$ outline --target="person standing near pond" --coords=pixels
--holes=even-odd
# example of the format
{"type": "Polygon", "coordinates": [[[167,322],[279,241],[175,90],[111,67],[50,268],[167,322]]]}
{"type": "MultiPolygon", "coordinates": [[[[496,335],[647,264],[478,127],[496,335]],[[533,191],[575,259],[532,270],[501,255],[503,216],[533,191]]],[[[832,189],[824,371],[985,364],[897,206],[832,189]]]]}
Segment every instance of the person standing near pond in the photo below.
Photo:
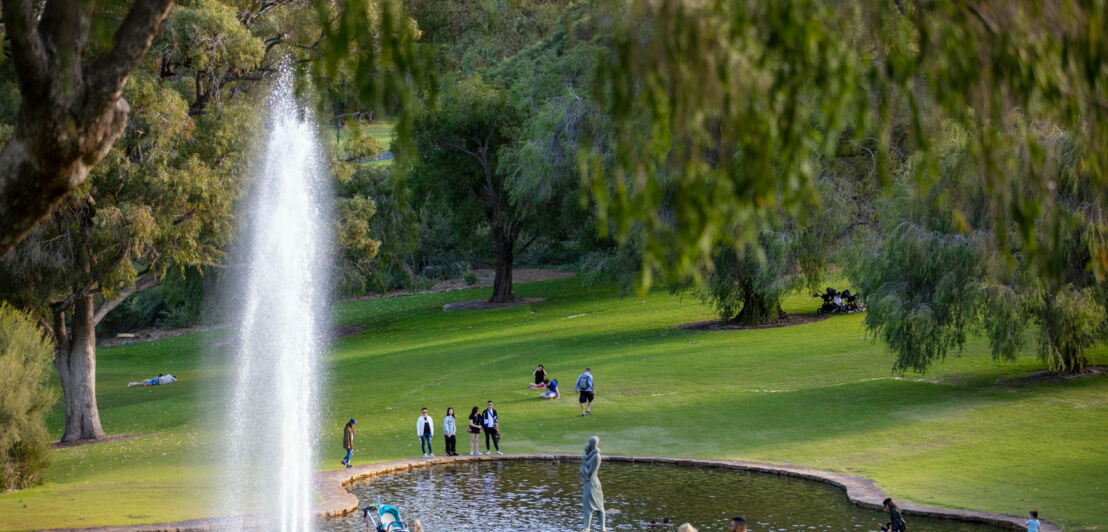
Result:
{"type": "Polygon", "coordinates": [[[421,415],[417,420],[417,435],[420,441],[423,457],[434,456],[432,449],[433,425],[433,420],[428,414],[427,408],[421,409],[421,415]]]}
{"type": "Polygon", "coordinates": [[[445,447],[447,456],[456,456],[456,425],[454,411],[453,407],[448,407],[447,411],[444,417],[443,424],[443,431],[445,439],[445,447]]]}
{"type": "Polygon", "coordinates": [[[493,402],[491,400],[487,402],[487,407],[481,414],[482,420],[482,424],[485,434],[486,450],[486,454],[492,454],[490,443],[490,437],[496,449],[496,454],[501,455],[503,454],[499,448],[500,432],[500,428],[498,415],[493,406],[493,402]]]}
{"type": "Polygon", "coordinates": [[[591,414],[591,404],[595,397],[595,393],[593,377],[591,373],[591,367],[586,367],[585,372],[581,374],[578,378],[574,389],[580,392],[579,401],[581,408],[581,417],[587,414],[591,414]]]}
{"type": "Polygon", "coordinates": [[[582,464],[580,470],[580,476],[583,486],[584,532],[595,530],[604,531],[606,522],[602,488],[598,476],[598,470],[601,460],[598,445],[598,436],[591,436],[588,441],[582,459],[582,464]],[[593,515],[599,511],[599,529],[592,529],[593,515]]]}
{"type": "Polygon", "coordinates": [[[479,448],[479,437],[481,430],[481,419],[478,406],[474,406],[468,419],[468,424],[467,431],[470,436],[470,455],[481,455],[479,448]]]}
{"type": "Polygon", "coordinates": [[[346,451],[345,457],[340,463],[348,469],[352,468],[350,461],[352,457],[353,444],[354,434],[358,433],[353,427],[357,425],[355,419],[351,418],[345,426],[343,436],[343,446],[346,451]]]}
{"type": "Polygon", "coordinates": [[[906,523],[901,515],[898,505],[890,498],[886,498],[883,502],[883,508],[889,510],[890,516],[889,528],[890,532],[906,532],[906,523]]]}

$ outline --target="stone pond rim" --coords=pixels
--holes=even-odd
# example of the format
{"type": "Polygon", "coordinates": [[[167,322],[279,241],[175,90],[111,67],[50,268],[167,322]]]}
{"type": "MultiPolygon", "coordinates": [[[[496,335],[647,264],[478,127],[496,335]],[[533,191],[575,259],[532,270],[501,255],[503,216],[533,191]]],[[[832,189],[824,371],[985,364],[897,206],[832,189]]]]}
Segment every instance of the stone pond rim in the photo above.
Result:
{"type": "MultiPolygon", "coordinates": [[[[483,461],[580,461],[579,454],[541,453],[494,456],[475,456],[465,455],[453,457],[418,458],[360,465],[348,470],[323,471],[315,474],[315,485],[321,497],[314,510],[317,519],[335,518],[352,514],[358,510],[359,500],[345,487],[377,476],[438,465],[483,461]]],[[[855,475],[822,471],[803,467],[734,460],[615,455],[605,455],[605,462],[653,463],[716,469],[727,469],[775,475],[822,482],[844,489],[851,504],[870,509],[880,509],[887,495],[870,479],[855,475]]],[[[916,504],[897,499],[904,514],[984,524],[1015,530],[1025,530],[1024,517],[1003,514],[938,508],[916,504]]],[[[71,528],[50,530],[72,530],[105,532],[204,531],[219,530],[228,524],[228,518],[205,518],[169,523],[75,529],[71,528]]],[[[1040,532],[1061,532],[1061,528],[1044,520],[1040,526],[1040,532]]]]}

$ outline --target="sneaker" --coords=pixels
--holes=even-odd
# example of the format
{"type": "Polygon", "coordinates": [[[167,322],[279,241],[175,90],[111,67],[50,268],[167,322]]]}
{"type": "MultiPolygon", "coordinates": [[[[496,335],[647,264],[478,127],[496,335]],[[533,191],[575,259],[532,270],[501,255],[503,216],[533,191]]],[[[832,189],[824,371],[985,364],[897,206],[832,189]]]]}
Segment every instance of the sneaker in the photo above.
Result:
{"type": "Polygon", "coordinates": [[[428,454],[425,453],[421,456],[424,457],[426,457],[424,458],[428,457],[428,454]]]}
{"type": "Polygon", "coordinates": [[[591,409],[587,409],[589,410],[586,410],[586,414],[590,414],[591,416],[591,409]]]}
{"type": "Polygon", "coordinates": [[[498,455],[503,455],[503,453],[499,450],[497,450],[496,453],[498,455]]]}
{"type": "Polygon", "coordinates": [[[435,457],[435,456],[432,452],[431,454],[427,455],[431,457],[435,457]]]}
{"type": "Polygon", "coordinates": [[[353,466],[348,464],[345,467],[345,469],[353,469],[353,466]]]}
{"type": "Polygon", "coordinates": [[[587,414],[584,413],[582,413],[581,416],[583,417],[587,414]]]}
{"type": "Polygon", "coordinates": [[[346,466],[347,464],[348,466],[347,462],[343,461],[340,461],[340,465],[346,466]]]}

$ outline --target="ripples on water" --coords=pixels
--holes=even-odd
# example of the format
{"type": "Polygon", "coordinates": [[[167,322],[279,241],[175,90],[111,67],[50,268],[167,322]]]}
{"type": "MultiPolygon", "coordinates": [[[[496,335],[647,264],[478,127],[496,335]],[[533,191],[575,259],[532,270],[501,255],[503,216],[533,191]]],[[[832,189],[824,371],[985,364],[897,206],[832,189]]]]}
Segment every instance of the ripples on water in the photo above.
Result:
{"type": "MultiPolygon", "coordinates": [[[[839,530],[856,532],[877,531],[888,514],[859,508],[849,503],[842,489],[821,483],[741,471],[693,468],[670,465],[603,462],[600,471],[608,514],[608,530],[653,530],[671,532],[675,527],[651,527],[648,523],[654,518],[671,517],[674,523],[690,522],[702,532],[726,530],[732,515],[745,515],[753,532],[797,532],[839,530]]],[[[578,531],[583,528],[578,461],[506,461],[465,463],[416,469],[402,473],[383,475],[350,488],[364,506],[374,503],[379,495],[383,503],[398,506],[404,520],[420,519],[426,532],[478,531],[483,532],[578,531]]],[[[995,532],[999,528],[911,516],[906,519],[912,532],[995,532]]],[[[362,531],[365,526],[360,514],[320,523],[321,531],[362,531]]]]}

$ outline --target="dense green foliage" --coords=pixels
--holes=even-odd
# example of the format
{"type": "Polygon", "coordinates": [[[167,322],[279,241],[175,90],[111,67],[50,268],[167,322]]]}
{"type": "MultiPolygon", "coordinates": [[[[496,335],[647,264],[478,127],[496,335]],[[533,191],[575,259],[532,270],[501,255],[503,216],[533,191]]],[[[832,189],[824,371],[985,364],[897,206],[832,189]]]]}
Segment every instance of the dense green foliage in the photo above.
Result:
{"type": "MultiPolygon", "coordinates": [[[[691,298],[654,291],[643,300],[621,297],[615,285],[593,286],[572,278],[516,286],[518,296],[547,298],[540,304],[488,312],[441,312],[443,304],[489,297],[489,288],[344,303],[335,308],[335,323],[367,327],[364,333],[335,341],[317,440],[323,468],[340,468],[342,423],[354,416],[364,428],[356,440],[355,464],[420,456],[409,420],[425,405],[439,418],[449,405],[460,411],[493,398],[501,413],[505,453],[577,452],[588,435],[599,434],[610,453],[743,459],[799,465],[872,477],[897,500],[1021,515],[1035,507],[1050,521],[1074,530],[1105,525],[1102,479],[1108,476],[1102,433],[1108,422],[1108,380],[1103,375],[1051,380],[1024,378],[1040,366],[1033,352],[1020,353],[1014,363],[997,364],[989,359],[987,339],[969,336],[964,355],[932,369],[927,378],[889,376],[893,357],[864,336],[863,315],[845,315],[798,327],[716,332],[675,329],[674,325],[711,319],[715,310],[691,298]],[[542,400],[526,385],[536,364],[542,362],[559,381],[571,383],[587,364],[593,367],[598,394],[593,416],[581,419],[570,393],[556,401],[542,400]],[[389,386],[379,385],[377,377],[388,375],[389,386]]],[[[139,438],[54,451],[46,486],[0,497],[0,528],[39,528],[163,522],[209,515],[215,463],[207,453],[220,451],[219,437],[207,424],[222,407],[232,370],[219,355],[232,329],[102,349],[98,362],[103,421],[125,433],[153,433],[139,438]],[[164,371],[182,377],[177,384],[148,388],[125,388],[126,382],[164,371]]],[[[813,312],[819,302],[802,292],[782,300],[787,313],[813,312]]],[[[1108,364],[1108,352],[1100,347],[1089,352],[1090,363],[1108,364]]],[[[49,418],[54,435],[61,430],[61,413],[49,418]]]]}
{"type": "Polygon", "coordinates": [[[5,302],[0,302],[0,493],[10,490],[27,488],[42,483],[46,469],[50,461],[48,435],[44,417],[56,403],[56,390],[49,385],[50,368],[53,352],[42,331],[29,316],[5,302]]]}
{"type": "Polygon", "coordinates": [[[614,53],[598,64],[593,94],[616,126],[614,165],[586,152],[583,175],[590,184],[603,225],[623,241],[640,235],[644,287],[657,272],[669,283],[697,282],[716,295],[734,270],[734,260],[721,258],[722,249],[736,250],[738,264],[760,262],[775,280],[789,279],[789,270],[775,266],[762,219],[805,220],[809,213],[833,207],[819,191],[821,168],[848,151],[868,153],[873,163],[868,179],[898,197],[929,205],[924,210],[879,209],[881,234],[856,265],[861,286],[881,300],[866,323],[899,355],[895,369],[924,370],[964,341],[966,329],[984,325],[991,333],[995,355],[1003,358],[1020,346],[1024,335],[1011,332],[1013,323],[1037,322],[1041,356],[1052,370],[1082,371],[1082,350],[1103,341],[1104,294],[1108,252],[1104,241],[1107,157],[1101,147],[1108,132],[1108,107],[1103,97],[1108,82],[1105,2],[1096,0],[979,4],[938,1],[868,2],[649,1],[607,2],[614,53]]]}
{"type": "Polygon", "coordinates": [[[1073,146],[1063,134],[1038,140],[1044,148],[1043,162],[1052,168],[1054,189],[1042,199],[1058,204],[1057,218],[1036,227],[1037,253],[1031,254],[1015,234],[1004,240],[995,237],[996,228],[984,206],[987,193],[982,182],[962,180],[957,168],[966,162],[966,144],[954,141],[942,163],[940,179],[923,195],[905,177],[897,181],[894,195],[882,202],[881,235],[858,253],[849,270],[857,286],[869,296],[870,305],[866,325],[899,355],[894,369],[923,371],[950,351],[962,348],[970,331],[981,329],[987,332],[994,358],[1010,359],[1036,335],[1040,359],[1053,371],[1083,372],[1087,365],[1086,350],[1108,339],[1105,317],[1108,310],[1108,287],[1097,273],[1097,254],[1102,252],[1107,225],[1099,212],[1096,188],[1087,176],[1077,171],[1073,146]],[[1040,260],[1035,256],[1045,256],[1053,273],[1047,274],[1030,262],[1040,260]]]}

